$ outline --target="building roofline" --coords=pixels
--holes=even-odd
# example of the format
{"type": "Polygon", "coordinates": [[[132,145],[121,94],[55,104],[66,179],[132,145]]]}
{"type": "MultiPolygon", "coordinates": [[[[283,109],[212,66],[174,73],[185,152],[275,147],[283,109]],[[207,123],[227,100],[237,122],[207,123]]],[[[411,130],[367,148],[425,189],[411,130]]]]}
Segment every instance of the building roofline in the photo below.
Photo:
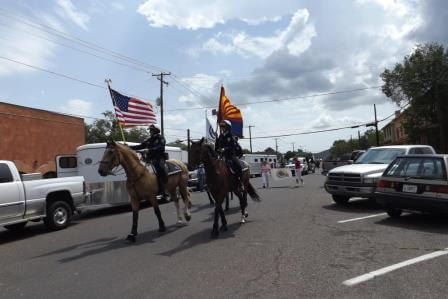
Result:
{"type": "Polygon", "coordinates": [[[0,105],[2,104],[11,106],[19,108],[37,111],[53,114],[60,116],[70,117],[71,118],[84,121],[84,118],[71,115],[63,113],[57,112],[41,109],[30,107],[14,104],[1,101],[0,100],[0,105]]]}

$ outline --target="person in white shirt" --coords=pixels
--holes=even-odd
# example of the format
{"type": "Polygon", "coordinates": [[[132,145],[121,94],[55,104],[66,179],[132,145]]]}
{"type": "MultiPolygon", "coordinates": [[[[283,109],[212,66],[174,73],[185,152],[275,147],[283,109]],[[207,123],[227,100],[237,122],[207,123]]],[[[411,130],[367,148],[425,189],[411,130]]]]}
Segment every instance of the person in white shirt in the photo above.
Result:
{"type": "Polygon", "coordinates": [[[271,169],[269,165],[266,161],[263,161],[261,166],[262,180],[263,188],[269,188],[269,177],[271,173],[271,169]]]}

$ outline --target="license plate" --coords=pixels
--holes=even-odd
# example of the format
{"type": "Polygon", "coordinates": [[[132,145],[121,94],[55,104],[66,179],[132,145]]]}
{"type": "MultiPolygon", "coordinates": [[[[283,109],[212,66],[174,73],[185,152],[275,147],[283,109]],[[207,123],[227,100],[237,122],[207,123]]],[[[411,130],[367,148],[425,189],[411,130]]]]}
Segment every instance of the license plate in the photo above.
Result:
{"type": "Polygon", "coordinates": [[[404,192],[411,193],[417,193],[417,186],[415,185],[408,185],[404,184],[403,187],[402,191],[404,192]]]}

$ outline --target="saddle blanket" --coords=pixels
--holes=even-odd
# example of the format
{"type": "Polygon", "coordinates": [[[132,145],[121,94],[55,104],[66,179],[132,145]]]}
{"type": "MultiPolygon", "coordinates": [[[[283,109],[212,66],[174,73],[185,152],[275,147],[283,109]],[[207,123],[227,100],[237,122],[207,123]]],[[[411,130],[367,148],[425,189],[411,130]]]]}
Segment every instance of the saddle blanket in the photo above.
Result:
{"type": "Polygon", "coordinates": [[[165,164],[165,168],[167,172],[168,176],[176,174],[183,171],[182,170],[177,164],[176,164],[168,160],[165,164]]]}

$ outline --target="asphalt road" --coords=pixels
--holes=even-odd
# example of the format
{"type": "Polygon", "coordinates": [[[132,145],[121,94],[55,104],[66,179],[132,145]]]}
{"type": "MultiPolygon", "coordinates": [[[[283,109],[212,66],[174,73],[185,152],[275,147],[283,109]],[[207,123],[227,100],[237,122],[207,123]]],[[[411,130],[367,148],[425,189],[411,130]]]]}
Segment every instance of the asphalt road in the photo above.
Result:
{"type": "MultiPolygon", "coordinates": [[[[157,232],[157,221],[152,208],[141,210],[138,243],[130,246],[123,241],[130,229],[131,215],[128,209],[111,209],[86,214],[77,219],[67,230],[49,233],[42,223],[32,223],[19,234],[0,229],[0,298],[175,298],[246,297],[391,298],[447,298],[448,255],[442,255],[410,265],[351,286],[342,283],[360,275],[448,248],[448,219],[434,216],[405,214],[399,219],[392,219],[385,215],[373,201],[357,199],[342,207],[335,205],[322,187],[324,176],[317,174],[305,176],[305,186],[300,188],[278,187],[258,190],[263,200],[260,204],[249,200],[249,218],[246,224],[240,225],[237,199],[231,202],[231,210],[226,214],[230,229],[215,240],[210,239],[211,219],[212,210],[204,193],[193,193],[193,218],[187,226],[177,227],[174,205],[170,203],[160,207],[168,229],[163,235],[157,232]],[[371,215],[376,216],[341,223],[337,222],[371,215]]],[[[259,179],[253,179],[254,184],[259,187],[259,179]]]]}

